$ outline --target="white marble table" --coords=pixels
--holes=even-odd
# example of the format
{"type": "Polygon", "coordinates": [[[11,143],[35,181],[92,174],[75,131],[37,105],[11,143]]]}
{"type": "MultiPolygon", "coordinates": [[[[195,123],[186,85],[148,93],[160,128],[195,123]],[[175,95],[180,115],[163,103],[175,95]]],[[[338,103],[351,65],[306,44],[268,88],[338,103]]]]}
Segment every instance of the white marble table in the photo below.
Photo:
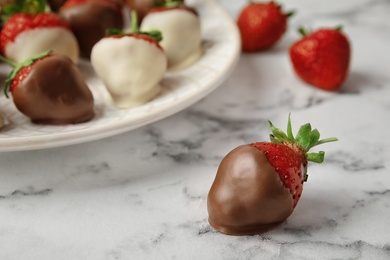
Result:
{"type": "MultiPolygon", "coordinates": [[[[298,9],[297,15],[290,20],[289,31],[280,43],[268,52],[242,56],[237,68],[223,85],[205,99],[185,111],[153,124],[128,133],[94,142],[52,149],[33,151],[0,153],[0,259],[248,259],[368,259],[381,260],[390,259],[390,139],[387,135],[390,128],[390,25],[388,17],[390,6],[389,0],[331,0],[327,1],[291,0],[284,3],[285,9],[298,9]],[[324,165],[311,165],[309,182],[305,184],[303,197],[292,215],[283,226],[262,235],[237,237],[224,235],[212,230],[207,221],[206,197],[220,161],[225,154],[238,145],[268,138],[267,119],[271,119],[276,126],[284,127],[289,111],[295,126],[308,122],[319,129],[323,137],[337,136],[341,141],[321,147],[327,152],[324,165]],[[353,45],[353,56],[350,77],[339,93],[330,93],[317,90],[299,81],[293,72],[287,54],[288,47],[299,37],[295,29],[303,24],[312,27],[335,26],[342,23],[353,45]]],[[[220,1],[235,18],[245,1],[226,0],[220,1]]]]}

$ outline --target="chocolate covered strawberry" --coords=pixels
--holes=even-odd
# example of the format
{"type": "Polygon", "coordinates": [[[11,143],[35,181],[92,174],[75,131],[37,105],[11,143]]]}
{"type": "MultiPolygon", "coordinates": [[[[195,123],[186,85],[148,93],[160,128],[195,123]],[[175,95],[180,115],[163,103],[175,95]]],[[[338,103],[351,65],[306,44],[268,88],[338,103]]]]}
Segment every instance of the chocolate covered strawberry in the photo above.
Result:
{"type": "Polygon", "coordinates": [[[309,34],[303,29],[298,30],[304,37],[291,46],[289,54],[296,74],[304,81],[309,84],[324,90],[333,91],[338,90],[347,78],[349,69],[351,51],[350,44],[347,38],[343,33],[340,28],[333,29],[321,29],[309,34]]]}
{"type": "Polygon", "coordinates": [[[237,23],[240,31],[242,44],[242,50],[245,52],[257,52],[271,47],[279,41],[284,34],[287,28],[287,18],[293,14],[293,12],[283,13],[281,6],[273,1],[259,3],[250,1],[250,3],[243,9],[239,15],[237,23]]]}
{"type": "Polygon", "coordinates": [[[30,57],[49,49],[56,53],[68,56],[73,62],[77,62],[79,54],[78,44],[75,37],[67,24],[58,16],[52,13],[45,13],[46,4],[44,0],[29,1],[27,0],[16,0],[14,4],[7,9],[11,14],[8,13],[9,17],[4,24],[0,34],[0,47],[1,51],[5,57],[15,62],[21,62],[30,57]]]}
{"type": "Polygon", "coordinates": [[[1,57],[2,60],[15,67],[6,80],[4,91],[7,97],[10,90],[14,103],[18,110],[30,118],[32,122],[40,124],[72,124],[81,123],[92,119],[94,115],[93,106],[93,97],[90,91],[77,67],[67,56],[58,54],[52,54],[48,51],[37,55],[26,60],[19,64],[14,63],[1,57]]]}
{"type": "Polygon", "coordinates": [[[116,1],[110,0],[68,0],[61,8],[59,14],[70,26],[76,37],[79,44],[81,57],[90,58],[91,51],[93,47],[98,41],[104,37],[107,29],[116,28],[123,28],[123,20],[121,6],[116,1]]]}
{"type": "Polygon", "coordinates": [[[141,105],[150,100],[160,93],[161,87],[159,83],[163,77],[167,67],[167,59],[165,54],[158,42],[161,38],[160,32],[147,33],[138,31],[136,16],[135,12],[132,12],[133,20],[133,27],[131,33],[108,36],[99,41],[92,49],[91,58],[91,62],[94,69],[99,78],[103,81],[112,97],[116,106],[120,108],[128,108],[141,105]]]}
{"type": "Polygon", "coordinates": [[[336,137],[320,140],[320,134],[316,129],[312,130],[311,124],[302,125],[295,138],[292,132],[291,123],[289,117],[287,130],[287,134],[276,128],[270,123],[272,132],[271,137],[271,142],[258,142],[240,146],[231,151],[221,162],[216,177],[208,195],[208,202],[209,222],[215,229],[223,233],[234,235],[244,235],[265,232],[282,223],[291,215],[301,196],[304,183],[307,179],[307,171],[308,161],[320,163],[324,161],[324,152],[314,153],[307,153],[313,147],[328,142],[337,141],[336,137]]]}
{"type": "Polygon", "coordinates": [[[183,1],[172,1],[166,1],[159,7],[153,8],[144,18],[141,25],[141,30],[157,30],[161,32],[163,36],[163,39],[160,43],[164,50],[168,58],[168,68],[171,70],[175,70],[182,69],[191,65],[200,58],[202,53],[201,44],[201,26],[199,17],[194,10],[187,7],[183,4],[183,1]]]}

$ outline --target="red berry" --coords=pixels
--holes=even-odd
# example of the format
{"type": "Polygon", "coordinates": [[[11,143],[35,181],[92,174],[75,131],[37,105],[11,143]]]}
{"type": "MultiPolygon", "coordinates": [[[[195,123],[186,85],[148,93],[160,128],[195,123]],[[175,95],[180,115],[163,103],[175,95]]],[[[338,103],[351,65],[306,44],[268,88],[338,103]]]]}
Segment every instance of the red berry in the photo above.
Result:
{"type": "Polygon", "coordinates": [[[350,44],[347,38],[340,30],[334,29],[321,29],[301,39],[292,45],[290,49],[290,56],[295,72],[301,79],[309,84],[324,90],[333,91],[339,89],[347,77],[350,63],[350,44]]]}
{"type": "Polygon", "coordinates": [[[263,152],[267,158],[269,162],[274,168],[278,174],[285,187],[289,189],[291,194],[294,201],[294,207],[296,206],[300,197],[302,193],[303,185],[303,168],[307,165],[307,161],[305,156],[305,152],[296,145],[294,150],[291,147],[284,144],[280,144],[267,142],[257,142],[250,145],[256,148],[263,152]]]}
{"type": "Polygon", "coordinates": [[[254,52],[266,49],[272,46],[282,37],[286,30],[287,26],[287,16],[282,13],[281,7],[273,2],[269,2],[267,3],[251,3],[242,10],[238,19],[238,26],[241,34],[242,46],[242,50],[245,52],[254,52]]]}

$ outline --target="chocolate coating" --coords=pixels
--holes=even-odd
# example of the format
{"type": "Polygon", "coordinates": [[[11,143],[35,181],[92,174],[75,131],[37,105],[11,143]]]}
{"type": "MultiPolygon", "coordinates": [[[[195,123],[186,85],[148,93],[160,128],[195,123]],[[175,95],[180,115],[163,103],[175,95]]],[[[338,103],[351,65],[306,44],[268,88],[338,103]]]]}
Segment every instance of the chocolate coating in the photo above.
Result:
{"type": "Polygon", "coordinates": [[[70,124],[81,123],[89,120],[94,117],[93,105],[94,103],[92,94],[80,73],[78,69],[68,57],[63,55],[53,55],[35,63],[32,67],[29,74],[12,91],[13,100],[17,108],[24,114],[30,118],[32,122],[40,124],[70,124]]]}
{"type": "Polygon", "coordinates": [[[81,56],[89,59],[91,51],[96,42],[97,42],[104,37],[107,29],[112,28],[123,29],[123,18],[119,9],[117,10],[107,5],[105,5],[99,2],[87,2],[76,6],[66,7],[60,8],[60,16],[68,23],[76,37],[79,44],[80,52],[81,56]]]}
{"type": "Polygon", "coordinates": [[[283,223],[291,214],[293,210],[293,200],[289,190],[285,188],[278,174],[275,170],[269,163],[265,155],[259,150],[248,145],[242,145],[231,151],[222,161],[218,169],[216,177],[209,192],[207,202],[209,217],[209,223],[217,230],[223,233],[231,235],[246,235],[262,233],[267,231],[283,223]]]}

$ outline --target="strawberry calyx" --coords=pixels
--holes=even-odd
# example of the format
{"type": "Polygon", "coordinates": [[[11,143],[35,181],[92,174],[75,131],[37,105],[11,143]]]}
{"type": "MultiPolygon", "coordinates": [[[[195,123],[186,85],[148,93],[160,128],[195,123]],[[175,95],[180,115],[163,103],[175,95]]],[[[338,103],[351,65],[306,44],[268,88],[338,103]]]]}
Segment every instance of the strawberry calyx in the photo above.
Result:
{"type": "MultiPolygon", "coordinates": [[[[304,37],[305,37],[313,33],[313,30],[310,30],[303,27],[299,27],[298,30],[299,34],[303,36],[304,37]]],[[[332,28],[336,31],[342,32],[343,30],[343,25],[339,25],[334,28],[332,28]]]]}
{"type": "Polygon", "coordinates": [[[11,16],[18,13],[22,13],[29,14],[31,15],[45,12],[46,8],[47,5],[46,0],[15,0],[13,4],[9,4],[3,7],[2,12],[2,21],[3,23],[8,20],[11,16]]]}
{"type": "Polygon", "coordinates": [[[310,33],[311,35],[311,31],[310,31],[303,27],[300,27],[299,29],[298,27],[298,31],[301,36],[305,37],[309,35],[310,33]]]}
{"type": "MultiPolygon", "coordinates": [[[[274,126],[270,120],[269,123],[271,130],[270,138],[271,142],[281,144],[288,146],[298,153],[304,155],[307,161],[318,163],[322,163],[324,161],[325,151],[320,151],[316,153],[309,153],[309,150],[314,147],[325,143],[338,141],[338,139],[334,137],[323,139],[320,140],[320,132],[316,129],[312,129],[311,124],[307,123],[301,126],[295,138],[292,131],[291,119],[289,114],[287,128],[287,134],[282,131],[274,126]]],[[[308,177],[307,170],[307,165],[304,165],[304,181],[307,181],[308,177]]]]}
{"type": "Polygon", "coordinates": [[[8,76],[5,81],[4,88],[4,93],[7,98],[9,98],[8,94],[11,88],[11,85],[13,81],[17,75],[22,69],[31,65],[36,61],[41,59],[51,54],[53,50],[49,50],[38,54],[31,57],[18,64],[11,61],[1,56],[0,55],[0,60],[14,67],[13,69],[8,76]]]}
{"type": "Polygon", "coordinates": [[[343,25],[340,25],[336,26],[335,30],[337,31],[341,31],[339,32],[343,31],[343,27],[345,27],[343,25]]]}
{"type": "Polygon", "coordinates": [[[111,36],[132,35],[140,35],[147,36],[153,39],[154,41],[159,42],[163,39],[162,36],[161,32],[157,30],[145,31],[141,31],[139,30],[138,19],[136,11],[133,10],[131,13],[131,32],[129,33],[125,33],[124,30],[115,28],[110,28],[106,30],[106,36],[111,36]]]}
{"type": "Polygon", "coordinates": [[[286,13],[283,14],[288,18],[289,18],[295,15],[296,11],[292,10],[290,11],[289,11],[286,13]]]}
{"type": "MultiPolygon", "coordinates": [[[[284,14],[285,17],[289,18],[295,15],[296,11],[295,10],[291,10],[285,13],[284,14]]],[[[276,6],[280,9],[282,9],[282,5],[272,0],[267,4],[272,4],[276,6]]],[[[261,3],[265,4],[264,2],[260,1],[261,2],[253,0],[248,0],[248,4],[257,4],[261,3]]]]}

